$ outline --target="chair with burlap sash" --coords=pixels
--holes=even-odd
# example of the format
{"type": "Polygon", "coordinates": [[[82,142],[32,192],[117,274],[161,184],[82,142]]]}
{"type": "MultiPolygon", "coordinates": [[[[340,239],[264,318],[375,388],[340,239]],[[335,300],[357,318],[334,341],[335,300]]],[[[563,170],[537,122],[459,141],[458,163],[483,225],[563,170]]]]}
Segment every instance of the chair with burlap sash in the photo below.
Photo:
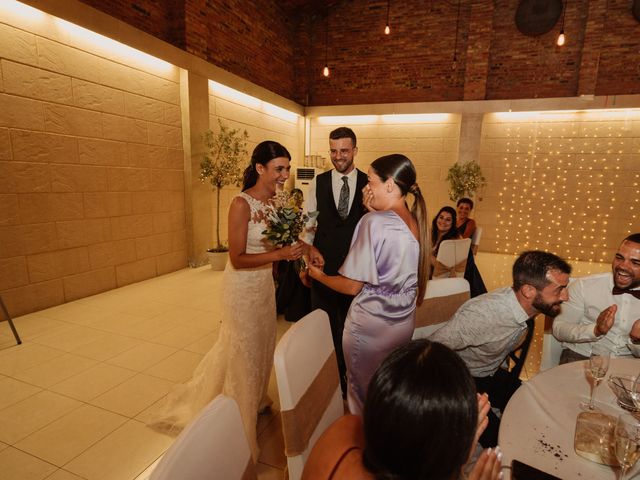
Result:
{"type": "Polygon", "coordinates": [[[445,278],[432,280],[428,282],[424,301],[416,310],[415,330],[412,338],[426,338],[439,328],[443,326],[445,322],[449,320],[461,305],[470,298],[470,284],[463,278],[445,278]]]}
{"type": "Polygon", "coordinates": [[[455,240],[445,240],[440,243],[432,277],[433,279],[440,278],[444,278],[463,277],[471,245],[471,238],[455,240]]]}
{"type": "Polygon", "coordinates": [[[280,402],[285,452],[287,459],[289,479],[294,480],[300,479],[307,458],[315,443],[326,428],[344,413],[336,359],[332,339],[328,315],[323,311],[318,309],[308,314],[296,323],[285,333],[276,347],[274,357],[274,365],[280,402]]]}
{"type": "Polygon", "coordinates": [[[217,395],[181,433],[169,448],[150,475],[149,480],[205,479],[256,480],[256,472],[237,403],[231,398],[224,395],[217,395]]]}

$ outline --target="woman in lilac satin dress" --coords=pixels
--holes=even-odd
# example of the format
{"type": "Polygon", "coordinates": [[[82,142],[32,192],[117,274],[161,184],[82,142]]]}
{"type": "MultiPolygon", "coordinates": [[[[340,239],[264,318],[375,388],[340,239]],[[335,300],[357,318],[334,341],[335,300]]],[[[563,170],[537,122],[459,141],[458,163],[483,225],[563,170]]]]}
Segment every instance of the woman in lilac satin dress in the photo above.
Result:
{"type": "Polygon", "coordinates": [[[309,265],[310,276],[336,291],[355,296],[347,316],[343,336],[343,347],[347,369],[348,388],[347,399],[351,413],[360,415],[369,383],[375,371],[389,353],[397,347],[410,341],[413,334],[416,304],[422,303],[426,288],[429,249],[426,206],[416,179],[415,167],[405,155],[393,154],[378,158],[372,164],[368,172],[369,183],[364,190],[364,203],[370,211],[360,221],[355,230],[348,255],[337,276],[328,276],[316,267],[309,265]],[[407,205],[406,196],[410,192],[414,198],[411,211],[407,205]]]}

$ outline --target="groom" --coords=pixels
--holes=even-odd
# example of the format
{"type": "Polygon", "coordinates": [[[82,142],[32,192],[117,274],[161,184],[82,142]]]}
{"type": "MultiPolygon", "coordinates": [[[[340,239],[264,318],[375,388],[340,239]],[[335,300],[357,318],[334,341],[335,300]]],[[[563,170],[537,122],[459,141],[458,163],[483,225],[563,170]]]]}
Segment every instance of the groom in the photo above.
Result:
{"type": "MultiPolygon", "coordinates": [[[[308,212],[319,211],[314,239],[313,233],[306,235],[309,243],[313,237],[313,244],[324,257],[324,273],[335,276],[347,255],[355,227],[360,219],[367,211],[363,205],[362,190],[368,181],[366,174],[355,168],[354,159],[357,154],[357,142],[355,133],[349,127],[340,127],[330,132],[330,156],[334,169],[319,175],[311,182],[306,204],[308,212]]],[[[313,280],[311,288],[311,302],[312,310],[319,308],[327,312],[330,320],[332,334],[339,370],[343,397],[346,393],[346,369],[342,347],[342,335],[346,316],[353,297],[336,292],[313,280]]]]}

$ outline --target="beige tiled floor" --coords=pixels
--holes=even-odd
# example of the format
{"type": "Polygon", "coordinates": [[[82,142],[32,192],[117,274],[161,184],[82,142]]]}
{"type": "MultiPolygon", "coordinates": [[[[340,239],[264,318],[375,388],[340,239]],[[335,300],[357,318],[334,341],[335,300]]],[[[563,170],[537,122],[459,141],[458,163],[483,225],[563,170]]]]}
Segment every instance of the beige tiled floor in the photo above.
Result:
{"type": "MultiPolygon", "coordinates": [[[[0,323],[0,480],[133,480],[160,456],[173,439],[145,427],[148,413],[173,384],[188,379],[195,366],[216,340],[218,331],[217,309],[221,274],[206,268],[185,270],[14,319],[24,344],[16,346],[7,323],[0,323]]],[[[261,454],[258,469],[260,479],[282,479],[285,462],[275,382],[272,376],[269,391],[275,403],[271,414],[260,416],[258,427],[261,454]]],[[[480,253],[476,260],[488,287],[491,289],[508,284],[513,257],[480,253]]],[[[608,266],[584,265],[576,269],[579,274],[608,270],[608,266]]],[[[535,373],[539,344],[531,355],[530,374],[535,373]]],[[[279,319],[279,337],[287,330],[289,324],[279,319]]]]}

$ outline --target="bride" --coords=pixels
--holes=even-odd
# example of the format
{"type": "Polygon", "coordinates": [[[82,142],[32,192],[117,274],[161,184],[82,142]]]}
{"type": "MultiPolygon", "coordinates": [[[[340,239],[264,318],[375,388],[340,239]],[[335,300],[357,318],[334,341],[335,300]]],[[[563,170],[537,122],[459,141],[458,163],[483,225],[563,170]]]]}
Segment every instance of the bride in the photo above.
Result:
{"type": "Polygon", "coordinates": [[[229,242],[229,261],[223,274],[222,309],[222,322],[218,340],[196,368],[191,380],[185,384],[177,385],[169,394],[158,417],[149,424],[154,428],[177,434],[207,403],[220,393],[233,397],[239,405],[247,438],[250,444],[254,461],[258,455],[256,427],[258,410],[269,405],[266,393],[273,360],[276,337],[276,316],[275,295],[272,274],[272,263],[281,260],[296,260],[302,256],[304,245],[300,242],[281,248],[275,248],[267,242],[262,233],[265,228],[265,208],[270,200],[289,177],[291,156],[285,147],[274,141],[264,141],[254,148],[250,164],[245,171],[242,192],[231,201],[228,220],[229,242]]]}

